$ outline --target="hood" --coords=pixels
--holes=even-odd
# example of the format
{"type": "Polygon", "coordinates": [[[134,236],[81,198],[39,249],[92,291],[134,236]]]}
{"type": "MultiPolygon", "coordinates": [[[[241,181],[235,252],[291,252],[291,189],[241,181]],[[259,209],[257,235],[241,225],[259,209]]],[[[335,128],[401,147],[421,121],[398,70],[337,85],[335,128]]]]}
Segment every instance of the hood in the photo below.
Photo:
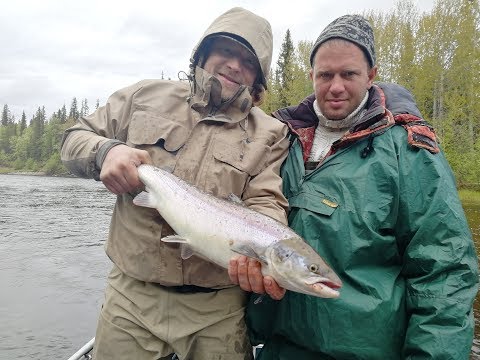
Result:
{"type": "Polygon", "coordinates": [[[229,10],[215,19],[205,32],[193,50],[191,58],[191,70],[194,72],[204,45],[207,39],[220,35],[231,37],[235,40],[239,40],[246,43],[247,47],[251,47],[259,62],[261,70],[261,84],[266,88],[267,86],[266,81],[270,68],[272,58],[273,44],[272,30],[269,22],[265,19],[245,9],[236,7],[229,10]]]}

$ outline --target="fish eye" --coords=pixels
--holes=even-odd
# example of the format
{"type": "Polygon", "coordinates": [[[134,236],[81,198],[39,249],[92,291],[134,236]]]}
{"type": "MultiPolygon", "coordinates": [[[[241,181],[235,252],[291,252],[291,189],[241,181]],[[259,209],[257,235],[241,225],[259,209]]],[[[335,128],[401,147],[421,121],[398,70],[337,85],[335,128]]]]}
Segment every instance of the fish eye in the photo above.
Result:
{"type": "Polygon", "coordinates": [[[317,264],[310,264],[308,267],[310,271],[315,273],[317,272],[319,268],[317,264]]]}

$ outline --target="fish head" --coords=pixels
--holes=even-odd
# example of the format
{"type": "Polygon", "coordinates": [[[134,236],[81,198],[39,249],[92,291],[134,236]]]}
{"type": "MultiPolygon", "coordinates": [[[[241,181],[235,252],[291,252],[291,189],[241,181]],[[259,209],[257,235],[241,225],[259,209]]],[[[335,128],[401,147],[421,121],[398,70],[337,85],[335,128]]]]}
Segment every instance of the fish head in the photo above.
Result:
{"type": "Polygon", "coordinates": [[[339,296],[339,289],[342,285],[341,280],[312,247],[305,242],[300,236],[281,240],[271,245],[266,254],[268,273],[273,276],[279,285],[294,291],[323,298],[335,298],[339,296]]]}

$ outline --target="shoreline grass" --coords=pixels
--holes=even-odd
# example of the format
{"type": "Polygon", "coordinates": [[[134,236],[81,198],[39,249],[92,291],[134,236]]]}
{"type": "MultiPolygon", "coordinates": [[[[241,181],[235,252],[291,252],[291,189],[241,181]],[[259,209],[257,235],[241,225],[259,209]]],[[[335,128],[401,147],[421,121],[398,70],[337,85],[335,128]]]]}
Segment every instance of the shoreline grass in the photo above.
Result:
{"type": "Polygon", "coordinates": [[[479,203],[480,205],[480,191],[469,190],[465,189],[461,189],[457,192],[459,192],[459,196],[461,201],[464,202],[468,202],[479,203]]]}

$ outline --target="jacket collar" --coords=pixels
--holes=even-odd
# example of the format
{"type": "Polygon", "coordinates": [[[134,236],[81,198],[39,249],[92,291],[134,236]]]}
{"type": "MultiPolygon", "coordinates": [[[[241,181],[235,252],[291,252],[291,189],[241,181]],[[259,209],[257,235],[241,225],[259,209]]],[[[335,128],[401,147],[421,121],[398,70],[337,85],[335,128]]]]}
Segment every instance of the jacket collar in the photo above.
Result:
{"type": "MultiPolygon", "coordinates": [[[[340,149],[369,136],[373,133],[381,131],[393,125],[394,121],[392,114],[385,108],[385,97],[383,91],[375,85],[369,91],[369,96],[365,108],[366,110],[363,116],[356,121],[341,138],[334,143],[328,155],[331,155],[340,149]]],[[[306,98],[298,105],[277,110],[272,115],[287,124],[292,132],[297,136],[302,144],[304,161],[308,160],[312,146],[315,129],[319,123],[313,107],[315,96],[312,94],[306,98]]]]}
{"type": "Polygon", "coordinates": [[[191,107],[195,110],[200,113],[202,120],[209,120],[232,123],[239,122],[247,117],[253,105],[253,100],[251,94],[251,88],[247,86],[242,85],[234,96],[230,99],[226,101],[222,101],[221,96],[222,87],[220,81],[214,76],[203,69],[197,66],[195,74],[195,88],[194,93],[190,101],[191,107]]]}

